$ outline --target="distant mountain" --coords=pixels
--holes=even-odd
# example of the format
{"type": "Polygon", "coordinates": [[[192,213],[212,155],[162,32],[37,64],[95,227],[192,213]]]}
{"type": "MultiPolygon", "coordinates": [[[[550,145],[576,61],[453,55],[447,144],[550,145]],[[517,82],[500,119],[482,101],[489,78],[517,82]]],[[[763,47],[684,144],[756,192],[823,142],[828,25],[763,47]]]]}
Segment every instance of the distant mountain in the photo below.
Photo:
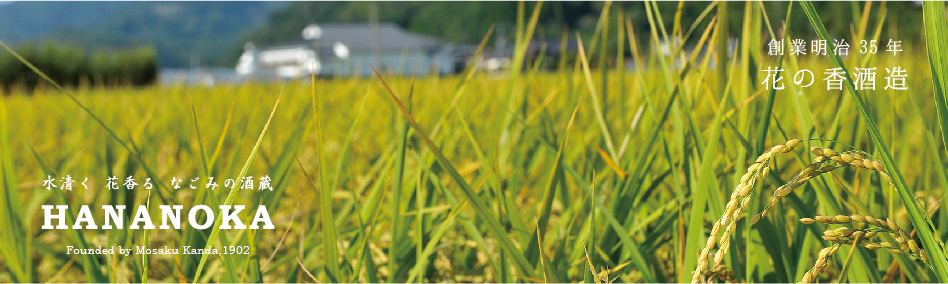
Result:
{"type": "Polygon", "coordinates": [[[0,5],[0,38],[6,42],[15,42],[35,38],[63,28],[70,27],[87,26],[91,23],[98,22],[110,15],[140,4],[133,2],[58,2],[54,3],[46,2],[5,2],[0,5]]]}
{"type": "Polygon", "coordinates": [[[147,45],[156,47],[161,67],[187,67],[193,64],[208,65],[218,65],[229,60],[224,56],[236,46],[242,45],[241,37],[249,31],[265,23],[272,12],[285,8],[290,3],[284,2],[14,2],[0,4],[0,40],[13,43],[28,41],[50,41],[81,46],[87,49],[111,49],[147,45]]]}

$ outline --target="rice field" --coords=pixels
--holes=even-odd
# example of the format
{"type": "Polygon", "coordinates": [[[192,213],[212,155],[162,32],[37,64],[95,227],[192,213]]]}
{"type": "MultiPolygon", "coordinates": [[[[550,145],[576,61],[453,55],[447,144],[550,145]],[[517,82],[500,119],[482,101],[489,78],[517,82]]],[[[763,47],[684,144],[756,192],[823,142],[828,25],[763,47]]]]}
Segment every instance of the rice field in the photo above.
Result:
{"type": "MultiPolygon", "coordinates": [[[[639,42],[625,16],[606,5],[593,38],[566,37],[582,46],[575,62],[562,61],[554,72],[539,70],[543,57],[522,60],[536,26],[537,10],[520,9],[513,72],[492,75],[472,68],[454,77],[405,78],[381,73],[376,78],[318,79],[209,87],[191,86],[61,90],[51,83],[40,84],[30,95],[19,89],[0,99],[0,232],[0,282],[801,282],[948,282],[948,262],[943,247],[948,231],[948,179],[944,162],[948,109],[944,97],[948,35],[943,2],[925,2],[926,45],[903,46],[904,53],[861,54],[852,49],[849,56],[767,56],[769,39],[814,36],[829,40],[818,14],[809,2],[792,3],[787,13],[805,13],[815,29],[804,31],[782,29],[784,19],[765,18],[760,2],[747,2],[742,15],[730,14],[713,2],[696,25],[661,25],[656,4],[638,2],[653,23],[648,42],[639,42]],[[103,205],[146,206],[156,223],[160,221],[159,205],[247,205],[266,205],[275,229],[94,229],[43,230],[44,204],[71,205],[67,224],[72,224],[81,204],[97,210],[103,205]],[[857,66],[900,67],[907,70],[907,90],[884,89],[881,70],[874,90],[857,89],[850,78],[842,90],[827,90],[822,74],[810,88],[794,85],[792,75],[805,68],[819,75],[826,69],[857,66]],[[184,247],[248,247],[249,254],[106,255],[67,254],[67,247],[184,247]],[[228,188],[204,189],[205,178],[238,179],[272,177],[272,191],[228,188]],[[657,43],[668,38],[690,39],[707,53],[655,52],[657,43]],[[152,179],[153,189],[106,189],[108,177],[152,179]],[[87,188],[46,190],[44,180],[68,175],[77,181],[88,176],[87,188]],[[764,88],[767,66],[785,68],[785,90],[764,88]],[[728,16],[744,18],[742,33],[729,35],[718,27],[728,16]],[[629,50],[636,70],[595,67],[625,59],[629,50]],[[739,39],[738,47],[727,50],[728,37],[739,39]],[[202,178],[197,190],[186,185],[193,178],[202,178]],[[173,187],[172,178],[186,181],[180,188],[173,187]],[[620,46],[603,51],[610,39],[620,46]]],[[[879,38],[885,5],[865,3],[866,20],[855,23],[849,42],[879,38]]],[[[254,210],[244,210],[240,219],[249,221],[254,210]]],[[[99,225],[105,216],[93,213],[99,225]]]]}

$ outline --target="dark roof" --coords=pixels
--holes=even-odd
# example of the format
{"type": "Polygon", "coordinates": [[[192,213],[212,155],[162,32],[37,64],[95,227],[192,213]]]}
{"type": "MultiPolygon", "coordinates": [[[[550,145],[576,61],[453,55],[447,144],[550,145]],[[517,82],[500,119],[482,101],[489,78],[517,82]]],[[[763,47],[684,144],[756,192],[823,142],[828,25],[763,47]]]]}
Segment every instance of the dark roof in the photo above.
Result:
{"type": "MultiPolygon", "coordinates": [[[[564,53],[574,53],[578,51],[578,43],[575,41],[568,41],[566,45],[566,50],[561,50],[562,42],[558,39],[554,39],[538,40],[534,39],[529,42],[527,47],[526,54],[530,54],[535,55],[539,53],[544,45],[546,46],[545,52],[546,56],[558,56],[564,53]]],[[[485,50],[483,53],[489,57],[512,57],[514,52],[514,46],[508,44],[507,46],[485,50]]]]}
{"type": "MultiPolygon", "coordinates": [[[[378,23],[377,32],[367,23],[329,23],[317,24],[321,30],[321,36],[318,40],[321,49],[331,48],[335,42],[340,42],[346,45],[351,50],[372,50],[373,39],[378,39],[379,47],[384,50],[423,49],[439,45],[442,41],[433,37],[410,33],[393,23],[378,23]]],[[[302,45],[309,46],[310,42],[301,39],[265,48],[270,49],[283,48],[302,45]]]]}

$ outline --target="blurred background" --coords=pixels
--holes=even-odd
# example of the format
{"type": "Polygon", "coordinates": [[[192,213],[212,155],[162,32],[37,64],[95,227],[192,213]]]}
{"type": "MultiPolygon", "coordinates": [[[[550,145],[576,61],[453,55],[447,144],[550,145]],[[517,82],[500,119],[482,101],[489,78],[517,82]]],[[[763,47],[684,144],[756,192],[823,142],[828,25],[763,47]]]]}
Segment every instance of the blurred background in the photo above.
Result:
{"type": "MultiPolygon", "coordinates": [[[[476,45],[493,24],[496,28],[481,59],[482,68],[492,72],[501,72],[511,66],[517,6],[515,2],[13,2],[0,3],[0,40],[12,45],[30,61],[66,85],[98,85],[199,84],[208,85],[256,80],[293,79],[315,72],[322,77],[370,76],[367,62],[392,75],[417,76],[456,74],[471,62],[476,45]]],[[[540,70],[554,70],[560,56],[566,56],[569,64],[575,59],[576,43],[561,44],[562,36],[577,33],[588,40],[594,33],[604,2],[551,2],[543,9],[525,60],[535,58],[542,50],[548,61],[540,70]]],[[[909,47],[921,40],[921,18],[909,16],[920,14],[920,2],[889,2],[887,21],[899,33],[897,40],[909,47]]],[[[848,33],[863,4],[859,2],[817,2],[818,10],[842,12],[839,16],[824,19],[831,35],[841,37],[848,33]]],[[[9,94],[10,85],[32,89],[37,82],[35,75],[6,52],[0,55],[0,82],[9,94]]],[[[640,42],[648,42],[648,22],[641,2],[626,2],[615,5],[631,20],[640,42]]],[[[690,26],[711,2],[681,2],[681,24],[690,26]]],[[[765,2],[769,19],[785,19],[787,2],[765,2]]],[[[679,2],[661,2],[662,19],[669,27],[674,21],[679,2]]],[[[794,13],[790,27],[795,32],[811,31],[803,13],[794,13]]],[[[624,62],[608,61],[610,67],[633,68],[632,56],[625,56],[624,62]]],[[[740,17],[731,17],[729,35],[740,35],[740,17]]],[[[691,54],[698,37],[691,37],[684,45],[685,54],[691,54]]],[[[728,7],[737,16],[744,10],[742,2],[728,7]]],[[[608,52],[615,52],[617,39],[611,38],[608,52]]],[[[683,43],[673,42],[660,45],[667,48],[683,43]]],[[[884,29],[880,38],[890,38],[884,29]]],[[[708,23],[705,17],[698,30],[708,23]]],[[[527,3],[529,10],[536,3],[527,3]]]]}

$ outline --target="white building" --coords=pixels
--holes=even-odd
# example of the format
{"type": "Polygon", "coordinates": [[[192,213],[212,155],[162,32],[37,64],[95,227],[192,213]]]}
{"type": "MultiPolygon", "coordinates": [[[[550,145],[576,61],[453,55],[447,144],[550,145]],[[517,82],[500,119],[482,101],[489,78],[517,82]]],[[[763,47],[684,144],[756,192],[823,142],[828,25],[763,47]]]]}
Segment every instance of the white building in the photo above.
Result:
{"type": "Polygon", "coordinates": [[[264,77],[297,78],[314,73],[319,73],[320,67],[320,63],[318,58],[313,50],[304,46],[295,46],[271,48],[266,50],[257,51],[252,43],[248,43],[245,47],[245,51],[238,60],[235,70],[239,76],[250,77],[264,77]]]}
{"type": "Polygon", "coordinates": [[[410,33],[391,23],[381,23],[377,25],[371,25],[367,23],[335,23],[329,24],[310,25],[302,34],[312,40],[301,40],[259,49],[249,42],[235,69],[238,75],[248,78],[299,78],[314,73],[323,77],[372,76],[372,72],[369,63],[381,72],[388,72],[398,75],[419,76],[456,73],[460,60],[456,60],[457,50],[453,44],[445,44],[436,38],[410,33]]]}

